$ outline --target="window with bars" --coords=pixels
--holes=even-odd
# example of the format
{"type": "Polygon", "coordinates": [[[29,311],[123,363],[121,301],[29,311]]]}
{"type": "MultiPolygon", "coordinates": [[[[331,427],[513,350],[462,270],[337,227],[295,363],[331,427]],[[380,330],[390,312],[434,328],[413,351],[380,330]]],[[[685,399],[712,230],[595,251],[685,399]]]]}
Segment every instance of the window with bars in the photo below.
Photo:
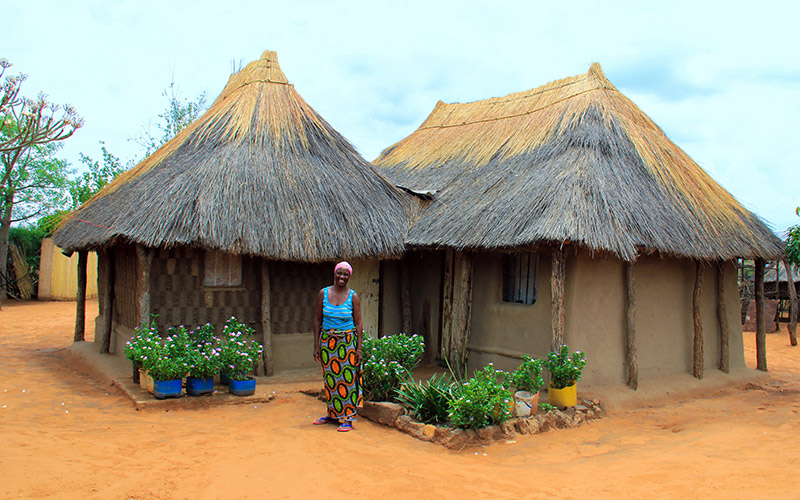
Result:
{"type": "Polygon", "coordinates": [[[242,260],[241,256],[223,252],[209,250],[205,252],[205,263],[203,285],[211,287],[234,287],[242,285],[242,260]]]}
{"type": "Polygon", "coordinates": [[[503,264],[503,301],[513,303],[526,304],[531,305],[535,303],[537,295],[538,263],[538,255],[534,253],[526,252],[506,255],[505,254],[503,264]]]}

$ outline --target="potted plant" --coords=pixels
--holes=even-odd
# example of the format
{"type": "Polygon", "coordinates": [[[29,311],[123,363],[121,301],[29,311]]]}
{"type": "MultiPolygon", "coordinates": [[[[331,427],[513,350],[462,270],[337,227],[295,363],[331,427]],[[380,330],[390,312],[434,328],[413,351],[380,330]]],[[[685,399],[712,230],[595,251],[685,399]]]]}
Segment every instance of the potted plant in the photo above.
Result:
{"type": "Polygon", "coordinates": [[[543,384],[542,372],[543,366],[543,361],[529,356],[523,355],[522,362],[516,370],[510,374],[510,379],[512,384],[515,388],[514,399],[515,403],[514,408],[514,414],[518,417],[524,417],[536,414],[538,410],[539,392],[543,384]]]}
{"type": "Polygon", "coordinates": [[[159,344],[152,355],[143,360],[144,367],[154,379],[154,388],[153,393],[156,398],[163,399],[167,397],[180,397],[182,392],[182,378],[188,373],[189,365],[187,360],[188,340],[185,330],[169,337],[165,339],[163,344],[159,344]]]}
{"type": "Polygon", "coordinates": [[[221,374],[225,374],[228,379],[229,393],[242,396],[249,395],[255,393],[256,379],[248,375],[254,368],[260,358],[263,348],[261,344],[250,338],[255,333],[252,328],[239,322],[234,316],[224,326],[223,337],[219,349],[219,355],[221,366],[221,374]]]}
{"type": "Polygon", "coordinates": [[[449,402],[448,407],[450,420],[454,427],[475,429],[501,423],[509,419],[512,414],[513,400],[507,388],[508,374],[500,370],[496,370],[491,363],[481,370],[477,371],[474,376],[460,386],[455,387],[453,397],[449,402]]]}
{"type": "Polygon", "coordinates": [[[186,381],[186,393],[195,396],[212,393],[214,388],[214,378],[220,371],[221,365],[220,350],[214,337],[214,327],[208,323],[189,333],[191,347],[188,353],[189,371],[186,381]]]}
{"type": "Polygon", "coordinates": [[[562,409],[566,407],[575,406],[577,402],[576,384],[586,363],[585,353],[577,351],[570,355],[568,345],[563,345],[560,352],[549,352],[545,365],[551,375],[548,393],[548,403],[562,409]]]}
{"type": "Polygon", "coordinates": [[[138,383],[142,389],[153,389],[147,387],[147,376],[141,372],[143,371],[143,361],[149,357],[153,356],[161,341],[161,337],[158,332],[156,323],[154,318],[149,325],[144,324],[136,329],[135,333],[131,339],[127,341],[124,349],[126,358],[132,362],[134,383],[138,383]]]}

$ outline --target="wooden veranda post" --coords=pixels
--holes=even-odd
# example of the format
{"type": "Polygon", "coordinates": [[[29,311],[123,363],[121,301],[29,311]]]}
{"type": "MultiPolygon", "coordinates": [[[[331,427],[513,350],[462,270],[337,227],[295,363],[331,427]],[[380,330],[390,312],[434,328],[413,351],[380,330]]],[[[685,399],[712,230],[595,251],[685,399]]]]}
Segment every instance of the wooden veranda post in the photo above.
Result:
{"type": "Polygon", "coordinates": [[[701,297],[703,278],[703,263],[700,261],[696,261],[696,278],[693,293],[693,327],[694,332],[693,347],[693,368],[692,372],[693,376],[699,379],[703,379],[704,352],[703,351],[704,346],[703,331],[701,315],[701,297]]]}
{"type": "Polygon", "coordinates": [[[113,326],[114,296],[113,290],[114,286],[114,249],[109,249],[101,252],[103,270],[105,278],[102,291],[103,301],[103,321],[101,333],[101,345],[100,354],[109,354],[111,335],[113,326]]]}
{"type": "Polygon", "coordinates": [[[472,281],[473,270],[472,257],[469,253],[461,252],[456,253],[455,277],[459,280],[458,292],[455,305],[455,322],[452,339],[452,354],[456,356],[460,366],[466,366],[467,354],[467,347],[469,340],[471,325],[472,281]]]}
{"type": "Polygon", "coordinates": [[[79,250],[78,255],[77,272],[76,319],[74,337],[74,342],[81,342],[85,340],[85,310],[86,298],[87,276],[87,270],[88,250],[79,250]]]}
{"type": "Polygon", "coordinates": [[[408,263],[404,258],[400,263],[400,281],[401,303],[401,331],[405,333],[410,333],[412,329],[411,293],[410,292],[410,271],[408,263]]]}
{"type": "Polygon", "coordinates": [[[790,316],[789,323],[787,327],[791,345],[796,346],[798,345],[796,333],[798,310],[798,302],[797,291],[794,283],[792,270],[793,266],[785,257],[783,263],[787,273],[787,283],[790,299],[790,316]]]}
{"type": "Polygon", "coordinates": [[[635,310],[636,306],[635,295],[635,278],[633,268],[633,262],[625,262],[625,296],[626,300],[625,305],[625,349],[626,371],[626,385],[633,390],[638,390],[638,366],[635,341],[635,310]]]}
{"type": "MultiPolygon", "coordinates": [[[[454,321],[453,314],[454,290],[454,250],[446,249],[444,255],[442,285],[442,322],[441,345],[441,357],[449,362],[453,362],[451,355],[451,341],[453,334],[454,321]]],[[[453,366],[452,368],[460,372],[461,366],[453,366]]]]}
{"type": "Polygon", "coordinates": [[[718,291],[717,295],[718,305],[717,309],[718,315],[720,346],[720,354],[719,367],[722,372],[729,373],[729,329],[725,299],[725,262],[718,262],[717,284],[718,291]]]}
{"type": "Polygon", "coordinates": [[[263,349],[262,356],[264,375],[271,376],[274,372],[274,368],[272,347],[271,306],[271,285],[269,273],[269,263],[265,260],[261,260],[261,319],[262,341],[263,349]]]}
{"type": "Polygon", "coordinates": [[[565,320],[565,251],[563,247],[553,248],[552,258],[551,275],[551,323],[552,327],[551,348],[552,353],[560,351],[561,347],[565,342],[564,328],[565,320]]]}
{"type": "Polygon", "coordinates": [[[137,284],[138,288],[137,293],[139,317],[139,325],[145,325],[150,323],[151,309],[151,295],[150,278],[153,255],[152,249],[137,245],[136,248],[138,277],[137,278],[137,284]]]}
{"type": "Polygon", "coordinates": [[[765,316],[764,279],[764,270],[765,260],[758,258],[755,261],[755,290],[756,312],[756,341],[757,369],[763,371],[767,371],[766,345],[765,316]]]}

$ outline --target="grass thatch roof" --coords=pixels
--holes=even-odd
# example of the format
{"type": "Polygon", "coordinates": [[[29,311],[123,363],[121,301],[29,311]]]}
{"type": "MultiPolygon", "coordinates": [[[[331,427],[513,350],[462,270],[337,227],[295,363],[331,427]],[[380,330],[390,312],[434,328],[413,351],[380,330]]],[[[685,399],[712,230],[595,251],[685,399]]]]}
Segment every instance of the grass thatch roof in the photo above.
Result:
{"type": "Polygon", "coordinates": [[[411,190],[439,190],[433,201],[411,228],[406,242],[411,245],[463,249],[499,249],[569,241],[592,249],[609,251],[631,261],[641,252],[653,251],[708,260],[758,256],[768,258],[781,254],[780,242],[767,226],[708,176],[687,154],[666,137],[663,131],[607,80],[596,62],[586,74],[561,80],[527,91],[470,103],[438,103],[432,113],[414,133],[384,151],[373,163],[398,185],[411,190]]]}
{"type": "Polygon", "coordinates": [[[231,76],[222,93],[204,114],[157,151],[110,184],[65,221],[54,236],[55,242],[67,251],[83,248],[99,248],[120,239],[151,247],[189,245],[283,260],[315,262],[345,257],[388,256],[402,254],[407,223],[407,195],[385,180],[356,150],[302,99],[278,66],[276,54],[267,50],[262,57],[231,76]]]}

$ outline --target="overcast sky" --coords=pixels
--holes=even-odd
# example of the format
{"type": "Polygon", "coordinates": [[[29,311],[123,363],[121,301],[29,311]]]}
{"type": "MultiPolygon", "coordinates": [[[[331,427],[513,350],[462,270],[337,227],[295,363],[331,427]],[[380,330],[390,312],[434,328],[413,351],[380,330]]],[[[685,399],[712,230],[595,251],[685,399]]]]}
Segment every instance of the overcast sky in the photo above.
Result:
{"type": "Polygon", "coordinates": [[[237,1],[77,1],[0,0],[0,55],[14,64],[10,71],[30,76],[22,89],[28,96],[44,90],[55,103],[71,103],[85,119],[85,126],[65,142],[61,156],[78,168],[78,152],[100,159],[100,140],[121,159],[142,159],[143,149],[131,139],[166,109],[162,92],[174,79],[183,97],[193,99],[205,91],[210,104],[223,88],[233,68],[259,58],[264,49],[276,50],[284,73],[306,101],[351,142],[368,161],[418,127],[440,99],[446,102],[472,101],[533,88],[553,80],[584,73],[592,62],[600,62],[608,79],[646,113],[711,176],[780,234],[800,220],[794,213],[800,201],[800,155],[797,140],[800,111],[800,2],[687,1],[445,2],[431,1],[237,1]]]}

